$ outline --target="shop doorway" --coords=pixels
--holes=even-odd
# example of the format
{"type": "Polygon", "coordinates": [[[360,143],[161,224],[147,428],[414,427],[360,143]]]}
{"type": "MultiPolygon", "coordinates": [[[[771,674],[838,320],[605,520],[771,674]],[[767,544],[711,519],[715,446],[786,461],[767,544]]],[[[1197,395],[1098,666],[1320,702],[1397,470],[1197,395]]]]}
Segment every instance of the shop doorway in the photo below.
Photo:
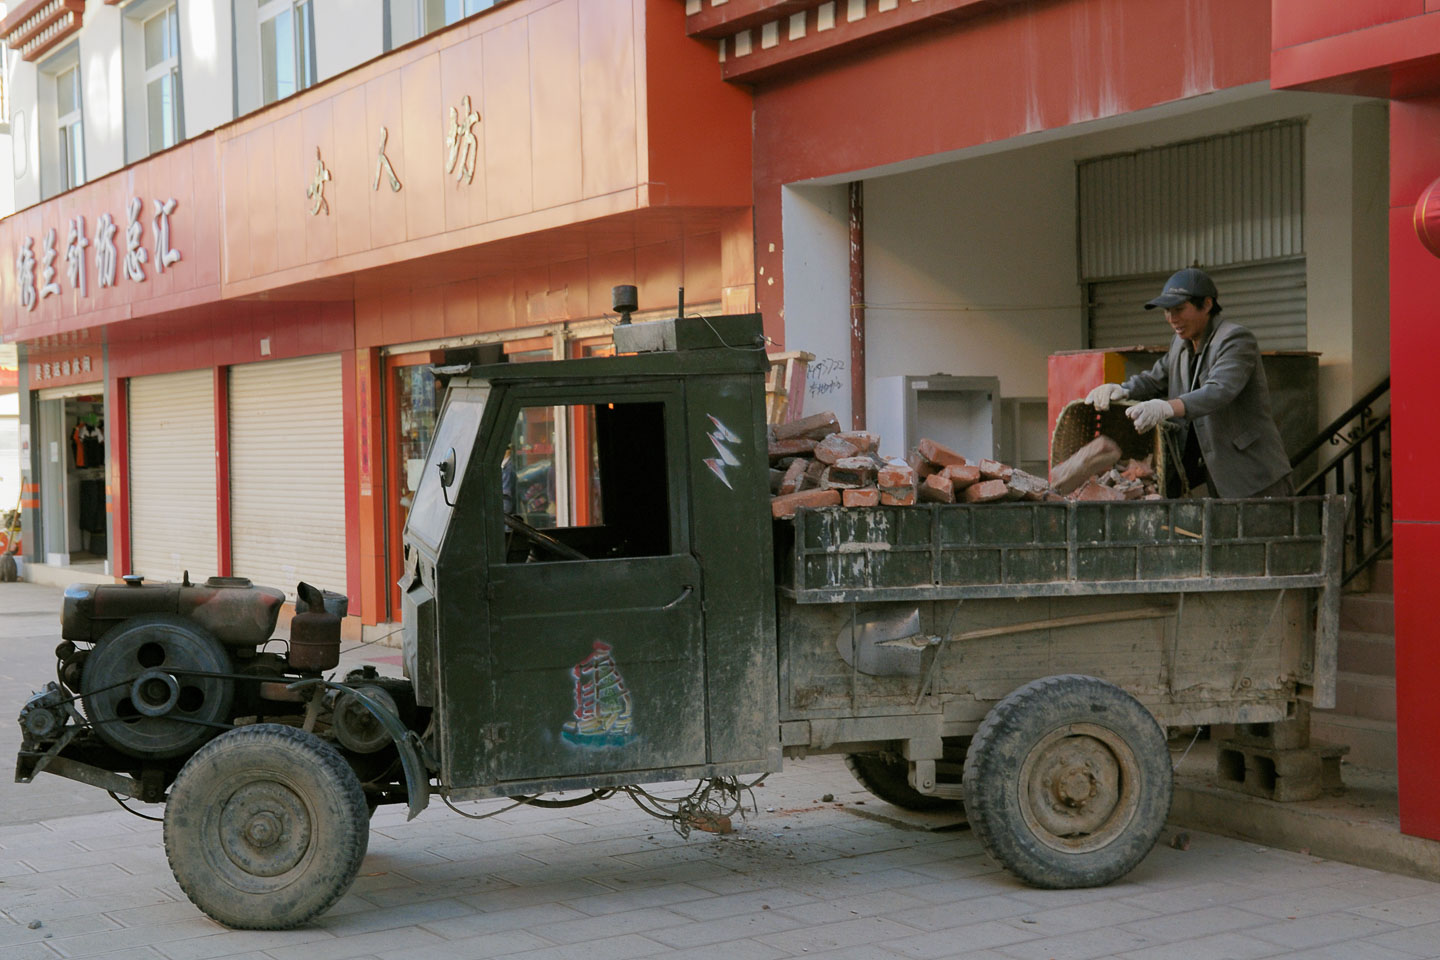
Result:
{"type": "Polygon", "coordinates": [[[42,542],[47,565],[87,568],[96,573],[108,573],[108,545],[105,497],[106,431],[104,398],[100,383],[41,391],[38,406],[42,542]]]}

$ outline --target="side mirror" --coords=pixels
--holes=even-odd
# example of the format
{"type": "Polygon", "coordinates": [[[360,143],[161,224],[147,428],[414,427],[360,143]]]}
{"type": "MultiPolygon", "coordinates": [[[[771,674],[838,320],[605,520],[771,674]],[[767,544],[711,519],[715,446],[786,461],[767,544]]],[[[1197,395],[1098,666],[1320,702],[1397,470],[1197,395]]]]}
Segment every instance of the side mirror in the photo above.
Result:
{"type": "Polygon", "coordinates": [[[456,466],[456,453],[453,446],[443,458],[436,464],[439,475],[442,492],[447,506],[453,507],[454,505],[444,493],[454,482],[456,466]]]}

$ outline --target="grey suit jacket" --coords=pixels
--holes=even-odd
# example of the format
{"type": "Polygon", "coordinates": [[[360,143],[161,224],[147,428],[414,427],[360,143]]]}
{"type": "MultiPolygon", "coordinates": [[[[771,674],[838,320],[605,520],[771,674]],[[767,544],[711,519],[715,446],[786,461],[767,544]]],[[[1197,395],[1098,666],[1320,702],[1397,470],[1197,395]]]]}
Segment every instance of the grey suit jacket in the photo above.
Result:
{"type": "Polygon", "coordinates": [[[1175,335],[1166,355],[1149,370],[1132,376],[1122,385],[1132,399],[1178,398],[1185,404],[1186,420],[1194,426],[1214,494],[1226,498],[1247,498],[1283,479],[1291,470],[1271,409],[1266,378],[1255,337],[1246,327],[1219,317],[1192,376],[1194,353],[1188,343],[1175,335]]]}

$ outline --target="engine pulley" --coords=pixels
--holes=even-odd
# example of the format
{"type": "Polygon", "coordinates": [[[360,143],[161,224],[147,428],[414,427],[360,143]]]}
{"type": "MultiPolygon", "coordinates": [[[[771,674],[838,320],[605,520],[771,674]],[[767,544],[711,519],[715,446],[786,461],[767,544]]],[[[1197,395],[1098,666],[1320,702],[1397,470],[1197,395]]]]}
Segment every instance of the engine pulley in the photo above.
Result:
{"type": "Polygon", "coordinates": [[[223,645],[199,625],[175,615],[151,614],[124,621],[102,637],[84,663],[81,687],[87,716],[101,740],[132,757],[159,759],[185,755],[216,735],[229,717],[234,695],[234,680],[191,675],[195,673],[231,673],[231,660],[223,645]]]}
{"type": "MultiPolygon", "coordinates": [[[[392,743],[391,737],[366,706],[355,697],[341,692],[336,698],[333,706],[332,727],[336,738],[344,747],[357,753],[367,754],[378,752],[392,743]]],[[[398,715],[398,709],[392,696],[379,685],[365,685],[358,688],[371,700],[386,708],[390,713],[398,715]]]]}

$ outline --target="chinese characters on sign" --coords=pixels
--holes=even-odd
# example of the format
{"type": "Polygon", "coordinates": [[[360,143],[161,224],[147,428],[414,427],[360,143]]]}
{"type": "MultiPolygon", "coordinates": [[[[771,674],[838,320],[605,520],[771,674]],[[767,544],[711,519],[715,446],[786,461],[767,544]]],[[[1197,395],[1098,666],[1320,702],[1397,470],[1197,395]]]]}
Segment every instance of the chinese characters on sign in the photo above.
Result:
{"type": "Polygon", "coordinates": [[[454,173],[457,185],[463,178],[467,184],[473,182],[478,144],[476,136],[472,128],[480,119],[479,113],[472,110],[471,100],[468,94],[462,97],[459,108],[451,107],[449,111],[450,122],[445,144],[448,151],[447,172],[454,173]]]}
{"type": "Polygon", "coordinates": [[[386,146],[388,138],[388,128],[382,126],[376,171],[372,186],[372,190],[378,191],[382,172],[387,173],[392,192],[399,192],[402,186],[386,153],[386,146]]]}
{"type": "MultiPolygon", "coordinates": [[[[51,228],[45,234],[40,259],[37,264],[33,237],[24,238],[15,262],[18,302],[21,309],[33,310],[41,299],[62,293],[57,278],[57,229],[51,228]],[[39,283],[37,288],[37,265],[39,269],[39,283]]],[[[82,214],[68,221],[67,243],[64,251],[65,275],[71,288],[82,297],[89,297],[85,261],[85,249],[93,244],[85,235],[85,218],[82,214]]],[[[143,265],[149,261],[149,251],[143,245],[142,200],[134,196],[127,205],[126,251],[123,260],[123,274],[135,283],[147,280],[143,265]]],[[[108,212],[98,218],[93,242],[95,268],[101,288],[114,287],[116,280],[118,250],[114,241],[118,227],[108,212]]],[[[181,259],[180,250],[170,247],[170,217],[178,206],[175,197],[165,200],[155,199],[155,265],[161,272],[181,259]]]]}
{"type": "Polygon", "coordinates": [[[29,366],[31,384],[40,385],[53,381],[75,378],[89,379],[91,375],[100,372],[91,346],[89,330],[83,330],[41,338],[33,343],[38,356],[52,359],[36,359],[29,366]],[[53,359],[59,353],[60,359],[53,359]]]}
{"type": "Polygon", "coordinates": [[[329,211],[328,202],[324,195],[324,183],[332,179],[329,171],[324,165],[319,147],[316,147],[316,154],[315,171],[311,185],[307,189],[306,194],[313,202],[310,212],[313,217],[323,211],[328,217],[329,211]]]}

